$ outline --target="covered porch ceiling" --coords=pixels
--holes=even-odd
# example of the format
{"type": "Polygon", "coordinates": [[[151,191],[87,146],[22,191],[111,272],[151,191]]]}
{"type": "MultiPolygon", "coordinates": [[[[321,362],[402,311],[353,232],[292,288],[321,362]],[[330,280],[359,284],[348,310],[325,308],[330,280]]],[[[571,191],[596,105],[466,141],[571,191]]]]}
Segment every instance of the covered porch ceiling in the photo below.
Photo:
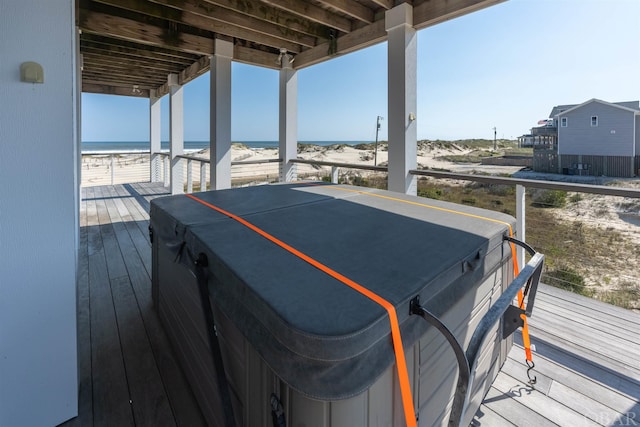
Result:
{"type": "Polygon", "coordinates": [[[167,75],[178,74],[179,83],[183,85],[209,70],[209,58],[214,52],[215,38],[231,41],[234,47],[233,61],[275,69],[280,69],[280,53],[283,49],[294,58],[293,68],[300,69],[386,40],[385,11],[403,3],[413,4],[414,28],[421,29],[499,3],[505,0],[217,0],[76,0],[77,24],[80,31],[80,52],[82,56],[82,92],[144,97],[149,97],[152,89],[156,98],[168,93],[167,75]]]}

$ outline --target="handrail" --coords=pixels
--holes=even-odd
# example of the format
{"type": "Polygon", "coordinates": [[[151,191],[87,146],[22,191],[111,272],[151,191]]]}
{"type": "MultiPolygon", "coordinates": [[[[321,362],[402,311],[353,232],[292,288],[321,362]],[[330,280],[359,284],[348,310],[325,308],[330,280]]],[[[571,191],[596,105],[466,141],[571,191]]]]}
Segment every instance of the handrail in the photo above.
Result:
{"type": "Polygon", "coordinates": [[[473,181],[492,184],[511,185],[518,185],[535,188],[581,192],[594,194],[616,196],[634,198],[640,198],[640,189],[607,186],[601,185],[585,184],[537,180],[494,176],[486,175],[477,175],[427,170],[410,170],[409,173],[413,175],[473,181]]]}
{"type": "MultiPolygon", "coordinates": [[[[500,185],[520,185],[525,187],[580,192],[593,194],[635,198],[640,198],[640,189],[599,185],[537,180],[520,178],[503,177],[487,175],[480,175],[428,170],[410,170],[409,173],[418,176],[428,176],[441,179],[443,178],[472,181],[500,185]]],[[[389,171],[387,167],[334,162],[299,159],[292,159],[291,162],[296,163],[366,170],[385,172],[389,171]]]]}
{"type": "MultiPolygon", "coordinates": [[[[268,163],[281,163],[282,159],[278,158],[276,159],[253,160],[245,161],[232,161],[231,164],[232,166],[239,165],[250,165],[268,163]]],[[[193,156],[187,155],[176,155],[175,157],[188,160],[197,161],[205,163],[210,164],[210,159],[193,156]]]]}
{"type": "Polygon", "coordinates": [[[323,166],[340,167],[345,168],[367,170],[383,172],[387,172],[389,168],[381,166],[364,165],[333,162],[319,161],[303,159],[291,159],[290,161],[293,163],[307,164],[323,166]]]}
{"type": "Polygon", "coordinates": [[[252,160],[246,161],[232,161],[231,164],[232,166],[239,165],[251,165],[255,164],[272,163],[281,163],[282,159],[278,158],[276,159],[252,160]]]}
{"type": "Polygon", "coordinates": [[[144,151],[82,151],[81,154],[83,156],[101,156],[122,155],[134,155],[138,154],[142,155],[146,155],[150,154],[150,150],[144,151]]]}
{"type": "Polygon", "coordinates": [[[210,163],[210,159],[199,157],[188,155],[177,155],[174,157],[188,160],[199,161],[205,163],[210,163]]]}

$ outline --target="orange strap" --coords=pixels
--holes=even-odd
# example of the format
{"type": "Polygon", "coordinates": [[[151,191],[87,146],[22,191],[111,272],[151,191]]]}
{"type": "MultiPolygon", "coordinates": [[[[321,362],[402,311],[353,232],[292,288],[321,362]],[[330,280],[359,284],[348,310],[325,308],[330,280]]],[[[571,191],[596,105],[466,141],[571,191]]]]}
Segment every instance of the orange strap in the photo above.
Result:
{"type": "Polygon", "coordinates": [[[204,201],[191,194],[186,194],[186,196],[201,204],[214,210],[236,221],[306,262],[316,268],[360,293],[383,307],[388,312],[390,323],[393,347],[395,355],[398,376],[406,423],[407,427],[416,427],[416,418],[412,398],[408,373],[398,321],[395,308],[391,303],[368,289],[309,256],[303,253],[242,218],[214,205],[204,201]]]}
{"type": "MultiPolygon", "coordinates": [[[[405,203],[445,212],[470,217],[496,223],[504,224],[508,229],[509,233],[509,237],[514,237],[513,229],[510,223],[495,219],[478,215],[435,206],[385,195],[340,187],[332,186],[326,186],[326,188],[349,192],[385,199],[405,203]]],[[[526,314],[522,314],[523,324],[522,330],[523,344],[525,351],[526,360],[532,361],[531,345],[526,314]]],[[[513,261],[514,277],[519,274],[519,268],[515,243],[510,243],[513,261]]],[[[524,298],[522,288],[518,293],[518,307],[524,310],[524,298]]],[[[311,185],[319,185],[317,184],[308,184],[311,185]]]]}

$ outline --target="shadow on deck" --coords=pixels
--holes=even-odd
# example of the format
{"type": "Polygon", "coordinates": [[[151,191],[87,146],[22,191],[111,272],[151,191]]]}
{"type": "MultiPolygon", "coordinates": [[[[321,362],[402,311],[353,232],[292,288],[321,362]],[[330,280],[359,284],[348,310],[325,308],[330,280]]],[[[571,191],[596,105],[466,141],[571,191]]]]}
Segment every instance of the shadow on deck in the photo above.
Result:
{"type": "MultiPolygon", "coordinates": [[[[148,426],[199,426],[205,423],[152,305],[151,296],[151,253],[148,235],[149,201],[153,198],[169,194],[161,184],[144,183],[84,188],[82,195],[78,294],[79,396],[79,416],[61,426],[127,425],[148,426]]],[[[535,388],[528,385],[523,351],[517,332],[514,347],[473,422],[477,426],[581,426],[638,425],[640,421],[640,337],[640,315],[567,292],[541,285],[530,324],[537,378],[535,388]]]]}

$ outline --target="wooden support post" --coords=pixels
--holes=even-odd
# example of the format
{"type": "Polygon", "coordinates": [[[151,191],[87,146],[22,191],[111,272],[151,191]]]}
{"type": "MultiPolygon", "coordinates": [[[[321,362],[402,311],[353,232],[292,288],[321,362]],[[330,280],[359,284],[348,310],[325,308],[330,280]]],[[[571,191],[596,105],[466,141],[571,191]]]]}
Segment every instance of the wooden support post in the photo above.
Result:
{"type": "Polygon", "coordinates": [[[150,90],[150,96],[149,100],[150,104],[149,108],[150,112],[150,182],[161,182],[161,176],[160,172],[161,166],[161,158],[158,154],[161,150],[161,105],[160,98],[155,96],[155,90],[150,90]]]}
{"type": "Polygon", "coordinates": [[[413,7],[407,3],[403,3],[385,12],[385,27],[388,34],[388,146],[388,186],[389,190],[413,195],[417,195],[417,178],[408,172],[417,167],[417,127],[416,118],[417,102],[416,98],[417,84],[417,36],[416,31],[413,27],[413,7]]]}
{"type": "Polygon", "coordinates": [[[178,82],[178,74],[170,74],[168,77],[168,83],[170,90],[170,151],[171,163],[170,184],[171,194],[180,194],[184,193],[184,184],[181,160],[178,156],[183,154],[184,150],[184,125],[183,121],[184,111],[183,106],[183,88],[178,82]]]}
{"type": "Polygon", "coordinates": [[[231,64],[234,46],[232,42],[215,39],[215,53],[210,59],[210,100],[211,104],[210,113],[210,184],[212,190],[231,188],[231,64]]]}
{"type": "Polygon", "coordinates": [[[279,156],[281,160],[279,174],[279,181],[284,182],[295,181],[297,178],[297,165],[290,160],[297,158],[297,71],[292,68],[291,63],[291,57],[287,54],[283,52],[281,59],[281,67],[279,79],[279,156]]]}

